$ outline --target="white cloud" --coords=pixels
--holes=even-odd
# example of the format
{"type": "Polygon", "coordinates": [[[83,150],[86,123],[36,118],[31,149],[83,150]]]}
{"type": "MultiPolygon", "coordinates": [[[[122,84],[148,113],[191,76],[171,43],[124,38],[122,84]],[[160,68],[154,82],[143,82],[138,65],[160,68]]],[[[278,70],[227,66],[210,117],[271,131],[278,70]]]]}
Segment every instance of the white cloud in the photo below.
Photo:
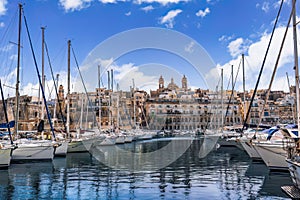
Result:
{"type": "Polygon", "coordinates": [[[60,5],[64,8],[65,11],[71,11],[80,10],[84,8],[88,7],[93,0],[59,0],[60,5]]]}
{"type": "Polygon", "coordinates": [[[9,52],[11,50],[13,50],[11,49],[15,46],[13,44],[9,43],[9,44],[1,48],[0,47],[0,51],[7,52],[9,52]]]}
{"type": "Polygon", "coordinates": [[[225,35],[221,35],[223,36],[219,37],[218,41],[223,42],[227,42],[231,40],[236,36],[234,35],[229,36],[225,35]]]}
{"type": "Polygon", "coordinates": [[[186,45],[184,50],[187,52],[192,53],[194,52],[194,47],[195,43],[192,41],[187,45],[186,45]]]}
{"type": "Polygon", "coordinates": [[[16,62],[17,58],[17,54],[13,54],[15,55],[12,55],[8,58],[11,60],[15,60],[16,62]]]}
{"type": "Polygon", "coordinates": [[[96,59],[92,62],[87,64],[87,65],[80,66],[80,71],[83,72],[90,71],[90,69],[94,67],[99,65],[104,68],[106,68],[110,66],[114,62],[113,58],[109,58],[111,59],[104,60],[100,59],[96,59]]]}
{"type": "Polygon", "coordinates": [[[204,17],[208,14],[210,13],[210,9],[208,8],[204,9],[206,10],[199,10],[196,14],[196,16],[204,18],[202,17],[204,17]]]}
{"type": "MultiPolygon", "coordinates": [[[[116,65],[112,65],[111,67],[114,71],[114,72],[118,74],[115,75],[115,79],[118,81],[123,80],[121,79],[126,79],[126,74],[127,74],[131,71],[137,71],[138,69],[139,68],[132,63],[127,63],[129,64],[124,64],[120,66],[116,65]]],[[[129,78],[131,82],[131,78],[127,77],[128,80],[129,78]]]]}
{"type": "Polygon", "coordinates": [[[149,91],[154,88],[152,87],[157,85],[158,75],[153,75],[147,74],[147,73],[145,69],[147,68],[143,66],[138,66],[133,63],[129,63],[120,65],[115,64],[114,62],[110,67],[110,69],[113,69],[114,73],[114,82],[119,83],[119,85],[120,89],[124,91],[128,91],[130,87],[132,87],[133,83],[133,79],[135,84],[136,88],[150,92],[149,91]]]}
{"type": "Polygon", "coordinates": [[[0,26],[1,28],[5,26],[5,23],[4,22],[0,22],[0,26]]]}
{"type": "Polygon", "coordinates": [[[140,4],[145,3],[159,3],[163,5],[165,5],[173,3],[178,4],[176,3],[184,2],[188,2],[192,0],[134,0],[134,3],[140,4]]]}
{"type": "MultiPolygon", "coordinates": [[[[156,84],[159,77],[147,74],[142,70],[145,68],[136,65],[132,63],[130,63],[119,65],[115,63],[113,58],[107,59],[105,60],[97,58],[92,62],[87,65],[79,67],[81,71],[84,81],[85,81],[85,85],[88,91],[94,91],[96,87],[98,87],[97,67],[95,66],[101,65],[101,78],[103,86],[107,88],[107,75],[108,77],[107,71],[113,69],[114,73],[114,89],[116,89],[116,83],[119,83],[120,89],[128,91],[132,83],[132,79],[134,79],[136,87],[139,87],[139,89],[143,89],[153,87],[150,83],[154,82],[156,84]],[[149,82],[149,85],[145,84],[149,82]]],[[[75,91],[85,91],[79,76],[75,81],[75,91]]]]}
{"type": "MultiPolygon", "coordinates": [[[[279,0],[273,4],[274,8],[276,8],[280,6],[282,0],[279,0]]],[[[287,0],[284,0],[284,4],[290,5],[291,1],[287,0]]]]}
{"type": "Polygon", "coordinates": [[[130,2],[130,0],[97,0],[100,2],[104,4],[112,3],[110,4],[112,4],[120,2],[130,2]]]}
{"type": "MultiPolygon", "coordinates": [[[[169,4],[177,4],[181,2],[188,2],[192,0],[98,0],[98,2],[100,2],[104,4],[114,4],[120,2],[132,2],[136,4],[142,4],[146,3],[149,4],[154,3],[158,3],[164,6],[168,5],[169,4]]],[[[94,0],[59,0],[59,4],[63,7],[66,12],[70,11],[81,10],[81,9],[89,7],[90,5],[94,0]]],[[[0,16],[2,11],[3,12],[5,13],[6,10],[5,7],[7,0],[0,0],[0,16]]],[[[147,6],[142,8],[141,9],[146,12],[150,11],[154,9],[152,5],[147,6]]]]}
{"type": "MultiPolygon", "coordinates": [[[[13,87],[15,87],[16,83],[17,69],[16,67],[14,70],[6,74],[5,76],[1,77],[2,84],[5,85],[13,87]]],[[[3,87],[4,91],[4,94],[9,94],[11,96],[15,96],[15,89],[7,87],[3,87]]]]}
{"type": "MultiPolygon", "coordinates": [[[[16,79],[17,69],[15,68],[14,70],[6,74],[8,74],[8,75],[0,77],[1,81],[2,81],[5,98],[10,97],[14,97],[15,95],[15,90],[14,88],[16,84],[16,79]]],[[[32,77],[34,77],[28,83],[20,82],[20,95],[26,95],[38,97],[38,91],[39,85],[38,78],[34,78],[38,76],[36,76],[36,72],[35,71],[32,77]]],[[[45,94],[46,99],[53,98],[57,97],[56,96],[54,88],[54,84],[49,74],[49,77],[46,77],[47,80],[45,82],[46,87],[44,88],[45,94]],[[50,92],[51,92],[51,98],[50,96],[50,92]],[[52,90],[53,91],[48,91],[50,90],[48,89],[52,90]]],[[[59,74],[60,76],[60,80],[64,80],[59,82],[59,84],[63,85],[65,89],[65,93],[66,92],[67,86],[67,72],[65,71],[61,71],[57,72],[54,72],[54,74],[59,74]]],[[[72,81],[76,79],[75,78],[71,76],[71,82],[73,86],[72,81]]],[[[72,86],[71,91],[72,92],[74,91],[72,86]]]]}
{"type": "MultiPolygon", "coordinates": [[[[210,80],[216,83],[218,82],[220,75],[220,69],[223,68],[224,70],[224,86],[226,85],[226,81],[228,81],[231,73],[231,65],[234,65],[234,71],[236,75],[237,69],[239,64],[241,60],[241,56],[238,56],[238,54],[245,53],[245,59],[246,89],[253,89],[256,83],[258,74],[260,70],[270,37],[271,33],[266,33],[261,36],[259,40],[248,44],[248,48],[243,47],[243,42],[247,41],[247,39],[239,38],[232,42],[227,46],[231,49],[230,53],[233,55],[233,59],[222,65],[219,64],[216,68],[212,69],[206,76],[206,80],[210,80]],[[244,52],[242,50],[243,48],[244,52]]],[[[285,72],[289,72],[289,74],[294,74],[293,68],[294,64],[293,51],[293,42],[292,30],[289,30],[281,56],[278,67],[275,79],[273,83],[272,90],[281,90],[288,91],[285,72]]],[[[260,80],[259,88],[268,88],[270,81],[271,75],[273,71],[280,47],[285,29],[284,25],[276,28],[276,29],[265,64],[264,69],[262,76],[260,80]]],[[[237,83],[237,89],[242,92],[242,72],[240,68],[237,83]]],[[[291,79],[291,83],[294,84],[292,80],[291,79]]]]}
{"type": "MultiPolygon", "coordinates": [[[[37,77],[35,80],[37,82],[33,83],[32,84],[33,81],[25,85],[21,85],[21,89],[20,94],[22,95],[26,95],[38,97],[38,95],[39,83],[37,77]]],[[[54,84],[52,79],[49,74],[49,77],[46,77],[45,84],[44,93],[45,91],[45,97],[47,100],[56,98],[56,96],[54,84]]],[[[58,86],[57,87],[58,90],[59,85],[63,85],[65,93],[66,96],[67,88],[68,84],[67,83],[67,72],[65,71],[59,71],[61,72],[56,72],[53,74],[59,74],[60,76],[60,81],[58,86]]],[[[71,82],[71,93],[74,92],[74,86],[73,88],[74,83],[73,82],[75,79],[75,77],[72,77],[72,74],[70,78],[71,82]]]]}
{"type": "Polygon", "coordinates": [[[155,8],[151,5],[147,6],[140,9],[146,12],[146,13],[154,9],[155,8]]]}
{"type": "Polygon", "coordinates": [[[0,15],[5,15],[7,10],[6,6],[8,2],[7,0],[0,0],[0,15]]]}
{"type": "MultiPolygon", "coordinates": [[[[98,66],[101,66],[101,77],[105,77],[106,73],[106,69],[107,70],[109,66],[111,66],[114,61],[113,58],[102,60],[104,59],[97,58],[93,60],[84,65],[80,66],[80,71],[83,78],[84,84],[88,91],[94,91],[95,88],[98,87],[98,66]]],[[[80,92],[84,92],[84,87],[80,77],[79,75],[75,80],[74,78],[74,90],[80,92]]]]}
{"type": "Polygon", "coordinates": [[[242,53],[246,53],[245,52],[248,48],[250,44],[250,40],[244,40],[243,38],[239,38],[229,43],[228,48],[229,51],[231,56],[234,57],[235,57],[242,54],[242,53]]]}
{"type": "Polygon", "coordinates": [[[177,10],[172,10],[168,12],[165,16],[161,17],[160,22],[161,24],[165,24],[167,26],[165,27],[172,28],[173,28],[174,24],[174,18],[183,11],[179,9],[175,9],[177,10]]]}
{"type": "Polygon", "coordinates": [[[105,4],[108,3],[117,3],[117,0],[99,0],[100,2],[105,4]]]}
{"type": "Polygon", "coordinates": [[[129,12],[125,13],[126,16],[130,16],[131,14],[130,10],[129,12]]]}
{"type": "Polygon", "coordinates": [[[262,9],[264,12],[268,12],[269,10],[269,2],[263,2],[262,9]]]}

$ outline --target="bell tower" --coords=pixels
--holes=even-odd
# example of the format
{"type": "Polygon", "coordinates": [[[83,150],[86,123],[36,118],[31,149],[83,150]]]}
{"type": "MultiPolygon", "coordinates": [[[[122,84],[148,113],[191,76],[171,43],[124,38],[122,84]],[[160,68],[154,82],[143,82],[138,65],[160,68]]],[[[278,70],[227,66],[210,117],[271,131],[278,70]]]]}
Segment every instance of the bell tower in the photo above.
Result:
{"type": "Polygon", "coordinates": [[[63,85],[60,85],[59,88],[59,98],[61,102],[64,98],[64,89],[63,85]]]}
{"type": "Polygon", "coordinates": [[[65,104],[64,92],[64,88],[63,85],[60,85],[59,88],[59,102],[57,103],[61,104],[61,107],[64,108],[65,104]]]}
{"type": "Polygon", "coordinates": [[[159,79],[159,89],[163,89],[164,87],[164,80],[162,76],[162,74],[159,79]]]}
{"type": "Polygon", "coordinates": [[[184,75],[182,79],[182,89],[187,90],[187,79],[185,75],[184,75]]]}

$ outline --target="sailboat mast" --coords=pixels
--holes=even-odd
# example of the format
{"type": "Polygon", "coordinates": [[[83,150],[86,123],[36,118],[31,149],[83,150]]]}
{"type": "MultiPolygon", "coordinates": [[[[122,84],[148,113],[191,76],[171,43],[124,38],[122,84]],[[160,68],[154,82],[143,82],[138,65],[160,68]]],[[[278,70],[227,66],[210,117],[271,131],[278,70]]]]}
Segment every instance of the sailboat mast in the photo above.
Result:
{"type": "Polygon", "coordinates": [[[15,109],[15,125],[14,132],[17,137],[18,134],[18,130],[19,112],[19,80],[20,72],[19,74],[20,68],[20,61],[21,43],[21,28],[22,8],[22,4],[19,4],[19,21],[18,38],[18,48],[17,65],[17,73],[16,88],[16,92],[15,109]]]}
{"type": "Polygon", "coordinates": [[[89,108],[88,110],[89,106],[88,94],[86,94],[86,100],[85,98],[86,102],[86,112],[85,125],[85,129],[88,129],[88,122],[89,108]]]}
{"type": "Polygon", "coordinates": [[[80,122],[79,127],[81,131],[82,128],[83,114],[83,105],[84,107],[83,101],[84,95],[82,92],[81,99],[81,107],[80,118],[80,122]]]}
{"type": "Polygon", "coordinates": [[[110,101],[111,115],[111,119],[112,127],[114,127],[114,119],[112,114],[113,114],[112,100],[113,90],[113,80],[114,82],[113,77],[113,69],[111,69],[111,90],[110,101]]]}
{"type": "Polygon", "coordinates": [[[294,55],[295,73],[295,82],[296,96],[296,100],[297,104],[296,109],[297,117],[298,131],[299,133],[300,127],[300,116],[299,109],[300,111],[299,88],[299,76],[298,59],[298,54],[297,43],[297,39],[296,16],[296,0],[293,0],[293,8],[292,6],[293,12],[293,31],[294,49],[294,55]]]}
{"type": "Polygon", "coordinates": [[[111,89],[113,93],[113,81],[114,83],[113,76],[113,69],[111,69],[111,89]]]}
{"type": "MultiPolygon", "coordinates": [[[[235,99],[234,98],[234,95],[233,97],[234,93],[234,74],[233,69],[234,71],[234,67],[235,66],[231,65],[231,69],[232,83],[232,91],[231,98],[235,99]]],[[[234,112],[234,99],[232,102],[232,116],[231,114],[233,124],[231,125],[234,125],[234,121],[235,117],[234,112]]]]}
{"type": "Polygon", "coordinates": [[[101,78],[101,73],[100,69],[101,71],[100,65],[98,65],[98,89],[99,87],[98,91],[99,95],[98,93],[99,97],[98,95],[99,99],[98,98],[99,106],[99,116],[98,114],[99,118],[99,128],[101,133],[101,127],[102,129],[101,124],[102,120],[101,117],[102,119],[101,114],[102,109],[101,105],[102,107],[101,102],[102,104],[101,97],[101,90],[100,88],[101,84],[100,86],[101,78]]]}
{"type": "Polygon", "coordinates": [[[118,130],[120,126],[120,116],[119,111],[120,113],[119,106],[119,91],[117,91],[117,120],[116,118],[117,126],[118,130]]]}
{"type": "Polygon", "coordinates": [[[109,129],[111,129],[111,100],[110,85],[110,71],[109,70],[107,71],[108,75],[108,89],[109,93],[108,104],[108,108],[109,114],[108,112],[109,117],[108,115],[109,119],[109,129]]]}
{"type": "Polygon", "coordinates": [[[223,130],[224,123],[223,114],[223,67],[221,70],[221,130],[223,130]]]}
{"type": "Polygon", "coordinates": [[[245,71],[244,58],[244,54],[242,54],[242,62],[243,76],[243,95],[244,107],[243,105],[244,109],[243,122],[245,121],[246,113],[246,96],[245,91],[246,93],[245,86],[245,71]]]}
{"type": "MultiPolygon", "coordinates": [[[[42,87],[45,88],[45,81],[44,66],[44,47],[45,49],[44,44],[45,44],[44,41],[45,41],[44,39],[44,35],[45,27],[41,27],[42,33],[42,87]]],[[[45,119],[44,118],[44,101],[42,101],[41,112],[41,120],[45,119]]]]}
{"type": "Polygon", "coordinates": [[[68,40],[68,58],[67,62],[68,67],[67,84],[67,120],[66,124],[67,128],[67,134],[70,138],[70,52],[71,42],[72,41],[68,40]]]}
{"type": "Polygon", "coordinates": [[[134,124],[135,129],[136,127],[136,106],[135,108],[136,104],[136,100],[135,91],[135,86],[134,79],[132,79],[133,85],[133,110],[134,124]]]}

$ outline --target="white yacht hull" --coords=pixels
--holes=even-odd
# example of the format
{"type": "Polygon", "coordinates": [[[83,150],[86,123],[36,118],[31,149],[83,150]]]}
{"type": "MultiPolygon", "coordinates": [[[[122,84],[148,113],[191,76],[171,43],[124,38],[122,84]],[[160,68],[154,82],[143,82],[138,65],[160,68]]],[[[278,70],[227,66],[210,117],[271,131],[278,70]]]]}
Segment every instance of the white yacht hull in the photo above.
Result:
{"type": "Polygon", "coordinates": [[[68,143],[67,153],[85,152],[87,151],[86,147],[85,146],[82,141],[83,140],[74,140],[68,143]]]}
{"type": "Polygon", "coordinates": [[[61,145],[57,147],[56,146],[55,152],[55,156],[66,156],[68,148],[68,143],[70,142],[66,141],[64,141],[60,142],[61,145]]]}
{"type": "Polygon", "coordinates": [[[11,160],[13,161],[30,160],[52,160],[54,156],[54,151],[55,149],[52,143],[45,143],[47,142],[40,143],[38,142],[36,143],[32,142],[34,143],[18,144],[18,148],[13,151],[11,160]]]}
{"type": "Polygon", "coordinates": [[[124,144],[125,142],[125,137],[123,136],[118,136],[115,141],[116,144],[124,144]]]}
{"type": "Polygon", "coordinates": [[[105,139],[100,142],[99,142],[96,144],[95,145],[105,146],[114,145],[116,144],[116,138],[110,137],[106,137],[105,139]]]}
{"type": "Polygon", "coordinates": [[[95,141],[99,139],[98,137],[94,137],[90,138],[87,138],[83,139],[83,141],[82,142],[85,147],[87,151],[90,151],[91,147],[95,141]]]}
{"type": "Polygon", "coordinates": [[[73,140],[70,142],[69,143],[67,152],[70,153],[82,152],[86,152],[90,151],[91,147],[98,142],[102,141],[103,139],[103,137],[99,136],[91,136],[93,137],[86,138],[82,138],[77,140],[73,140]]]}
{"type": "Polygon", "coordinates": [[[259,160],[263,159],[261,157],[254,147],[250,141],[250,139],[241,139],[240,142],[243,148],[247,153],[251,159],[255,160],[259,160]]]}
{"type": "Polygon", "coordinates": [[[218,141],[218,143],[220,146],[227,147],[236,147],[242,150],[244,150],[239,140],[239,137],[234,136],[232,137],[220,137],[218,141]]]}
{"type": "Polygon", "coordinates": [[[6,168],[10,166],[11,157],[12,149],[12,148],[2,148],[4,149],[0,149],[0,168],[6,168]]]}
{"type": "Polygon", "coordinates": [[[152,139],[153,135],[152,137],[152,134],[149,134],[148,133],[138,136],[137,140],[148,140],[152,139]]]}
{"type": "Polygon", "coordinates": [[[254,144],[254,147],[257,151],[266,165],[268,166],[270,170],[288,170],[288,166],[286,160],[287,156],[287,152],[283,149],[282,144],[268,144],[264,143],[266,144],[254,144]]]}
{"type": "Polygon", "coordinates": [[[125,143],[131,143],[133,141],[134,137],[129,135],[128,134],[125,138],[125,143]]]}

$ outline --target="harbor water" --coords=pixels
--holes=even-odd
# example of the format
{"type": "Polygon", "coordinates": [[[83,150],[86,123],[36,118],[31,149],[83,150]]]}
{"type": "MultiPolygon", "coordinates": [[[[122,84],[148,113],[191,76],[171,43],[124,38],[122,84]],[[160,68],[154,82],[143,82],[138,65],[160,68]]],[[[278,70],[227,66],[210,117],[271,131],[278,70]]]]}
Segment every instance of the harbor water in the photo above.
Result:
{"type": "MultiPolygon", "coordinates": [[[[118,161],[119,157],[123,155],[117,153],[98,156],[93,153],[73,153],[69,154],[64,158],[56,158],[51,162],[41,162],[12,164],[9,168],[0,171],[0,199],[113,199],[132,199],[210,199],[289,199],[282,191],[280,187],[284,185],[293,185],[288,173],[284,172],[270,172],[264,164],[259,162],[253,162],[245,152],[235,147],[214,147],[206,156],[200,156],[203,145],[203,140],[198,138],[192,141],[191,145],[187,149],[177,160],[160,169],[154,169],[148,168],[136,170],[128,169],[119,169],[109,166],[105,162],[101,162],[101,159],[107,159],[106,156],[110,156],[110,160],[118,161]]],[[[152,140],[136,142],[129,144],[118,145],[120,149],[133,152],[150,152],[163,147],[171,142],[166,139],[152,139],[152,140]]]]}

